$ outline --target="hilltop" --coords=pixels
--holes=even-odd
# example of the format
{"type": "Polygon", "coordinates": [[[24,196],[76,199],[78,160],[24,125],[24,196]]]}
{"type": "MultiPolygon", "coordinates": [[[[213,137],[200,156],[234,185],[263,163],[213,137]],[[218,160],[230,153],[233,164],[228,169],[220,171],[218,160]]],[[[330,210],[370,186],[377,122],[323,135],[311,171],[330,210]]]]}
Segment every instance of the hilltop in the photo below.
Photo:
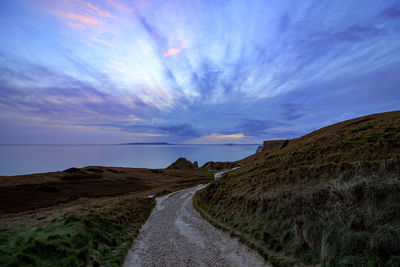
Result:
{"type": "Polygon", "coordinates": [[[289,140],[280,140],[275,144],[265,148],[266,142],[260,152],[240,161],[243,167],[227,174],[196,194],[194,200],[196,208],[214,224],[230,232],[257,250],[274,264],[280,265],[306,264],[371,266],[396,265],[400,264],[400,164],[400,111],[395,111],[361,117],[332,125],[313,132],[302,137],[289,140]]]}

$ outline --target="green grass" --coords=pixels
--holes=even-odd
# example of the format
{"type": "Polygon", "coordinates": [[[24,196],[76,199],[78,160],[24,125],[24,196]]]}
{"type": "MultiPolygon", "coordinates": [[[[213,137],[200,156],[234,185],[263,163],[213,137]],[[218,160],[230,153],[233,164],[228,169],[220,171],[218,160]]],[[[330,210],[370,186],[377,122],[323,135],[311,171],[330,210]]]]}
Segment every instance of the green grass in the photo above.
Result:
{"type": "Polygon", "coordinates": [[[286,148],[257,154],[241,161],[244,167],[226,175],[197,193],[194,198],[197,207],[216,224],[224,224],[223,228],[244,240],[250,247],[254,248],[274,265],[281,266],[290,263],[330,266],[398,266],[400,258],[400,152],[400,112],[373,115],[370,119],[357,119],[325,128],[298,139],[291,140],[286,148]]]}
{"type": "Polygon", "coordinates": [[[146,220],[155,204],[155,199],[133,198],[86,211],[82,211],[58,219],[52,222],[0,230],[0,266],[120,266],[133,240],[137,235],[141,226],[146,220]]]}

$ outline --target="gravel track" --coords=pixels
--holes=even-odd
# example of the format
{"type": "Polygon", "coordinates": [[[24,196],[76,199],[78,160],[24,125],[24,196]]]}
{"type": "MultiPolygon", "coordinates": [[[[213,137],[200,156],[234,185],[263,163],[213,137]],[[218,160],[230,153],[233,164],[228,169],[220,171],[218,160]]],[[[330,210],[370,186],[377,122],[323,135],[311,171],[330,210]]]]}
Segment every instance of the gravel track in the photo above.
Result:
{"type": "Polygon", "coordinates": [[[232,238],[226,233],[214,227],[201,217],[193,206],[192,199],[195,192],[205,187],[204,184],[195,187],[182,190],[163,197],[157,198],[157,203],[147,222],[143,226],[138,236],[129,251],[123,266],[233,266],[270,266],[258,253],[239,242],[236,238],[232,238]]]}

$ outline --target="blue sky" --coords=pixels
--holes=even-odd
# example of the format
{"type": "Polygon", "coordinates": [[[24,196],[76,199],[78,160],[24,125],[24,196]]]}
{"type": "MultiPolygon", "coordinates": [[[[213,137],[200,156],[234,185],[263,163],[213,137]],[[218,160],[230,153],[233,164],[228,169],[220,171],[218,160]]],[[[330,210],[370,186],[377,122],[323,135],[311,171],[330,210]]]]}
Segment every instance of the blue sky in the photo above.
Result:
{"type": "Polygon", "coordinates": [[[259,143],[263,140],[298,137],[326,125],[364,115],[400,109],[400,5],[398,1],[352,1],[348,0],[328,1],[160,1],[144,0],[137,1],[43,0],[8,0],[0,2],[0,144],[160,142],[187,143],[259,143]]]}

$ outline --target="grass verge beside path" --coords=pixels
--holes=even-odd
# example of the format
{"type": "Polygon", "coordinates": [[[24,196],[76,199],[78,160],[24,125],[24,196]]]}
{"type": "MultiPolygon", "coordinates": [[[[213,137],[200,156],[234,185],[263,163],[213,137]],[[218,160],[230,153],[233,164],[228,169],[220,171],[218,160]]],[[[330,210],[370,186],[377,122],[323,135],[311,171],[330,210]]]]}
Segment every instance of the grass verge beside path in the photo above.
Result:
{"type": "Polygon", "coordinates": [[[73,214],[64,216],[47,224],[41,224],[22,226],[8,229],[0,230],[0,266],[120,266],[133,240],[137,235],[141,226],[147,219],[155,205],[155,199],[133,197],[117,201],[99,208],[92,208],[86,211],[80,211],[73,214]]]}
{"type": "Polygon", "coordinates": [[[206,211],[201,208],[198,202],[199,195],[195,194],[193,198],[193,203],[194,207],[199,213],[202,217],[215,227],[228,233],[232,237],[238,237],[239,241],[247,245],[251,248],[255,250],[270,263],[275,266],[291,266],[297,262],[295,259],[291,258],[279,253],[280,249],[270,249],[266,246],[260,245],[255,239],[250,236],[231,227],[227,224],[225,224],[214,217],[210,216],[206,211]]]}

